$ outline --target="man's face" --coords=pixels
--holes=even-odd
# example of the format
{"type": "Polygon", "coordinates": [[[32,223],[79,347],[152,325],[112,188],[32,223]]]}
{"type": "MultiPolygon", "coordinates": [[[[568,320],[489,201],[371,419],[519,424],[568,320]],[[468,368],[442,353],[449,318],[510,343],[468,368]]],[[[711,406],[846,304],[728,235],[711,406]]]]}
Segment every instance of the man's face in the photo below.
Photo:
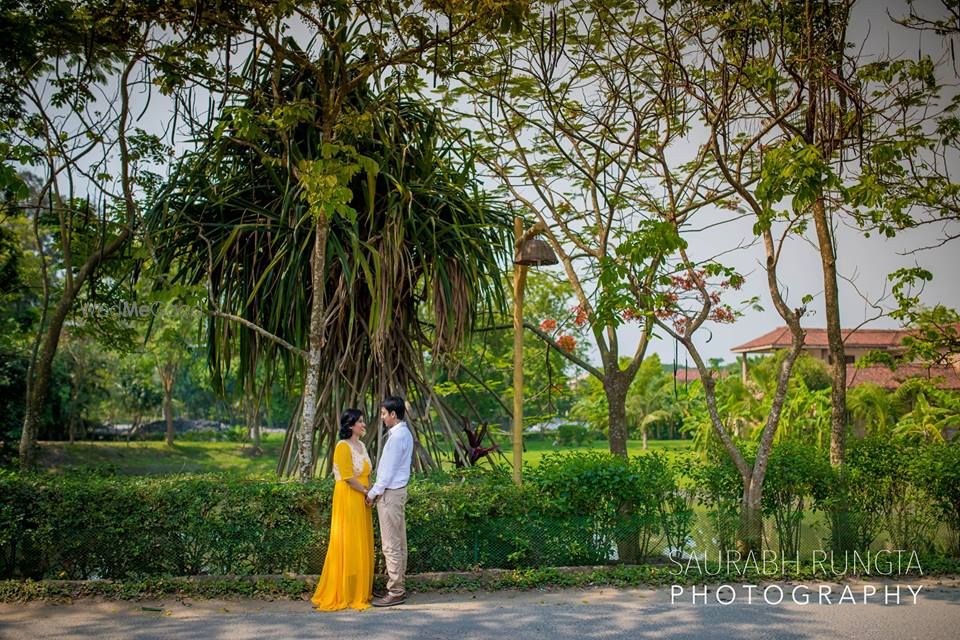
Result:
{"type": "Polygon", "coordinates": [[[396,425],[398,421],[396,414],[392,411],[388,412],[386,408],[382,407],[380,409],[380,416],[382,421],[388,428],[396,425]]]}

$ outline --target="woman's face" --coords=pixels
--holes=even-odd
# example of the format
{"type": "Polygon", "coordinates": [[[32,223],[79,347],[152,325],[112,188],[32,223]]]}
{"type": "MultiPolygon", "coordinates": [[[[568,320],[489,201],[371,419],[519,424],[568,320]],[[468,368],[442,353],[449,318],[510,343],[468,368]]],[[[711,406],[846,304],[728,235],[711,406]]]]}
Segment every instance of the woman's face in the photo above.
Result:
{"type": "Polygon", "coordinates": [[[361,437],[365,436],[366,428],[366,424],[363,416],[360,416],[351,428],[354,436],[361,437]]]}

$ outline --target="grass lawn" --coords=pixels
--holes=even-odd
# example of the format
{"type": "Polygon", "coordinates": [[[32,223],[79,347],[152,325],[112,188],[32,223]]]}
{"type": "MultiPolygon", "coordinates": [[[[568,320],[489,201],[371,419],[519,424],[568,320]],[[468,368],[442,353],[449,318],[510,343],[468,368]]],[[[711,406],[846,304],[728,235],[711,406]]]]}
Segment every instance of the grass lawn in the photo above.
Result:
{"type": "MultiPolygon", "coordinates": [[[[567,446],[554,446],[552,438],[535,436],[525,438],[525,451],[523,457],[524,464],[536,465],[546,454],[553,452],[565,453],[580,450],[586,450],[608,452],[609,446],[607,440],[598,440],[589,442],[579,447],[567,446]]],[[[648,440],[648,451],[658,451],[668,453],[682,453],[692,450],[692,440],[648,440]]],[[[512,460],[512,444],[508,434],[497,437],[497,442],[509,460],[512,460]]],[[[632,456],[643,454],[642,440],[628,440],[628,454],[632,456]]]]}
{"type": "MultiPolygon", "coordinates": [[[[65,442],[41,442],[40,464],[50,472],[59,473],[66,467],[85,467],[114,465],[120,474],[135,475],[156,475],[180,473],[230,472],[249,477],[272,478],[282,443],[282,435],[272,434],[262,442],[263,455],[254,457],[248,444],[218,441],[178,441],[171,449],[162,441],[126,442],[78,442],[72,445],[65,442]]],[[[525,441],[524,463],[536,465],[547,453],[583,450],[608,451],[607,441],[593,441],[581,447],[554,447],[551,439],[534,436],[525,441]]],[[[676,453],[689,451],[692,444],[690,440],[676,441],[659,441],[649,440],[649,450],[676,453]]],[[[509,437],[500,436],[496,438],[505,455],[507,464],[512,458],[509,437]]],[[[630,455],[642,454],[641,440],[630,440],[627,445],[630,455]]]]}
{"type": "Polygon", "coordinates": [[[156,475],[186,473],[229,472],[251,477],[272,478],[282,443],[282,436],[275,436],[262,441],[263,455],[254,457],[250,444],[219,441],[179,441],[171,449],[163,441],[121,442],[41,442],[40,464],[51,472],[58,473],[65,467],[85,467],[115,465],[119,474],[136,475],[156,475]]]}

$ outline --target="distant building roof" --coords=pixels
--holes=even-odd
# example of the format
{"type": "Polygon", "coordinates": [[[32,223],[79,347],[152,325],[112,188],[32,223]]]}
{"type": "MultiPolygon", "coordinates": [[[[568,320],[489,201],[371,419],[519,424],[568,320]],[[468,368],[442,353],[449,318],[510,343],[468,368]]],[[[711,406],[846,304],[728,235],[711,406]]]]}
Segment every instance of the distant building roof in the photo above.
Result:
{"type": "Polygon", "coordinates": [[[687,382],[700,379],[700,371],[696,368],[679,368],[676,372],[676,380],[680,382],[687,382]]]}
{"type": "Polygon", "coordinates": [[[960,375],[952,366],[932,366],[928,367],[920,364],[901,364],[894,371],[883,365],[875,365],[859,368],[855,365],[847,365],[847,388],[866,383],[873,383],[887,389],[896,389],[908,378],[922,377],[936,380],[938,388],[952,390],[960,390],[960,375]]]}
{"type": "MultiPolygon", "coordinates": [[[[904,336],[909,334],[911,330],[901,329],[843,329],[842,334],[845,346],[883,350],[895,349],[899,347],[904,336]]],[[[792,342],[792,335],[788,327],[781,326],[759,337],[731,349],[735,353],[746,353],[765,352],[777,349],[789,348],[792,342]]],[[[806,333],[804,343],[805,347],[812,348],[828,348],[827,330],[822,328],[805,328],[806,333]]]]}
{"type": "MultiPolygon", "coordinates": [[[[677,368],[676,375],[676,380],[679,382],[690,382],[701,379],[700,371],[695,367],[677,368]]],[[[719,377],[726,377],[731,372],[727,369],[719,369],[715,368],[713,370],[715,379],[719,377]]]]}

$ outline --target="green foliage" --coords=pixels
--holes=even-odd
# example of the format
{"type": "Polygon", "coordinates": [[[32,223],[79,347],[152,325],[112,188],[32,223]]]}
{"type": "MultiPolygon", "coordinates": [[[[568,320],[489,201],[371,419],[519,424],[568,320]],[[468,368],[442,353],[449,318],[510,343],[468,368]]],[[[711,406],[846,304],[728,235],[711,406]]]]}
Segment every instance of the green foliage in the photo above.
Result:
{"type": "Polygon", "coordinates": [[[461,570],[479,566],[505,567],[597,564],[607,561],[608,549],[603,538],[596,537],[599,525],[594,514],[587,512],[572,514],[534,482],[517,487],[506,474],[492,473],[472,468],[458,478],[438,475],[428,481],[415,483],[407,508],[407,521],[418,525],[408,528],[409,571],[461,570]]]}
{"type": "Polygon", "coordinates": [[[592,439],[592,431],[583,425],[565,423],[558,426],[556,442],[562,446],[580,446],[586,443],[592,439]]]}
{"type": "MultiPolygon", "coordinates": [[[[340,43],[351,52],[350,64],[368,75],[346,79],[332,67],[320,74],[279,51],[248,62],[258,70],[247,79],[236,100],[256,118],[256,128],[234,118],[219,132],[202,131],[200,149],[183,157],[146,216],[163,279],[192,286],[210,281],[211,295],[223,311],[241,317],[298,348],[308,348],[312,304],[335,303],[325,323],[319,378],[332,381],[334,391],[323,394],[321,432],[334,425],[343,403],[368,408],[376,383],[421,397],[427,387],[426,361],[440,362],[462,346],[473,328],[504,308],[503,269],[510,220],[505,209],[478,188],[471,149],[463,149],[466,132],[449,127],[433,106],[396,76],[375,87],[352,41],[340,43]],[[324,111],[331,90],[339,93],[340,107],[352,126],[339,127],[335,145],[328,129],[344,123],[324,111]],[[278,117],[277,108],[302,100],[315,101],[322,109],[294,109],[278,117]],[[303,277],[316,271],[323,287],[305,287],[303,277]],[[371,366],[389,376],[385,379],[369,377],[371,366]],[[315,239],[325,242],[314,252],[315,239]],[[237,140],[244,134],[256,140],[237,140]],[[207,273],[210,259],[215,273],[207,273]],[[314,266],[314,255],[324,259],[314,266]]],[[[226,319],[211,318],[208,356],[218,390],[234,364],[240,389],[263,369],[263,384],[271,386],[282,371],[284,385],[302,379],[304,363],[298,354],[226,319]]],[[[294,469],[293,458],[286,449],[280,466],[285,474],[294,469]]],[[[433,401],[435,411],[446,410],[433,401]]]]}
{"type": "Polygon", "coordinates": [[[377,162],[371,158],[359,154],[353,146],[324,143],[321,148],[321,154],[319,158],[311,160],[301,160],[298,173],[299,180],[302,187],[301,197],[309,203],[309,212],[315,221],[327,221],[335,215],[340,215],[352,222],[356,221],[358,212],[349,205],[355,196],[350,187],[354,177],[361,170],[365,171],[368,191],[367,198],[370,207],[374,207],[375,199],[376,174],[380,171],[377,162]]]}
{"type": "Polygon", "coordinates": [[[916,477],[952,530],[954,547],[951,551],[956,556],[960,556],[960,439],[955,439],[950,443],[939,443],[924,447],[916,462],[916,477]]]}
{"type": "Polygon", "coordinates": [[[924,391],[920,391],[915,395],[911,410],[900,418],[894,430],[897,435],[910,439],[919,439],[937,442],[944,442],[944,432],[949,429],[957,430],[960,426],[960,399],[954,394],[937,393],[936,390],[928,388],[924,391]],[[931,403],[927,394],[934,395],[935,399],[939,399],[940,403],[931,403]]]}
{"type": "MultiPolygon", "coordinates": [[[[697,501],[707,508],[709,521],[713,530],[713,540],[718,550],[724,554],[736,548],[740,519],[740,510],[743,494],[743,482],[739,472],[729,456],[722,450],[712,450],[688,466],[688,474],[691,479],[697,501]]],[[[756,442],[742,442],[738,443],[748,461],[752,461],[756,452],[756,442]]]]}
{"type": "Polygon", "coordinates": [[[121,478],[84,473],[60,478],[29,475],[0,478],[4,503],[2,512],[4,537],[1,574],[5,576],[83,578],[118,578],[153,575],[280,573],[285,570],[308,570],[309,551],[323,545],[327,532],[319,521],[321,511],[329,510],[330,486],[324,483],[267,483],[212,476],[149,478],[121,478]]]}
{"type": "Polygon", "coordinates": [[[590,429],[606,434],[609,432],[609,410],[606,397],[602,383],[593,377],[588,377],[578,383],[577,388],[577,395],[579,396],[571,407],[569,414],[571,418],[582,421],[588,425],[590,429]]]}
{"type": "MultiPolygon", "coordinates": [[[[104,466],[57,476],[0,472],[0,577],[152,579],[170,575],[318,573],[322,565],[329,528],[331,481],[299,483],[239,479],[228,475],[171,476],[160,478],[124,478],[104,466]]],[[[410,572],[464,570],[480,567],[522,568],[608,563],[617,542],[636,534],[642,554],[702,552],[716,548],[721,554],[734,548],[742,489],[738,472],[725,457],[706,460],[687,456],[670,463],[662,455],[644,455],[628,459],[599,452],[549,455],[526,474],[526,484],[517,488],[507,475],[478,468],[413,478],[407,510],[410,572]],[[696,531],[693,499],[706,508],[712,535],[703,546],[689,547],[696,531]]],[[[790,557],[800,543],[799,525],[811,511],[847,509],[855,549],[886,548],[937,552],[936,527],[942,517],[957,535],[960,518],[958,444],[925,444],[866,440],[852,441],[843,478],[835,478],[822,452],[795,442],[779,443],[773,450],[763,495],[763,510],[772,520],[778,539],[767,544],[790,557]]],[[[749,460],[754,459],[755,444],[742,444],[749,460]]],[[[957,553],[955,536],[946,552],[957,553]]]]}
{"type": "Polygon", "coordinates": [[[934,307],[910,306],[910,325],[915,331],[903,337],[902,345],[904,349],[903,362],[924,362],[934,364],[949,364],[951,359],[960,356],[960,313],[941,305],[935,305],[934,307]]]}
{"type": "Polygon", "coordinates": [[[547,455],[529,474],[530,481],[540,487],[563,514],[590,514],[596,518],[598,535],[606,536],[611,544],[626,535],[637,536],[641,557],[651,552],[660,536],[675,545],[673,552],[682,553],[686,543],[686,532],[689,525],[689,506],[681,492],[673,469],[663,456],[657,453],[627,459],[609,454],[593,452],[547,455]]]}
{"type": "Polygon", "coordinates": [[[780,557],[796,558],[800,549],[801,526],[808,509],[820,506],[829,495],[832,478],[832,470],[825,452],[796,441],[786,441],[775,447],[771,453],[762,495],[763,512],[773,516],[780,557]]]}
{"type": "MultiPolygon", "coordinates": [[[[29,359],[22,353],[0,352],[0,442],[0,465],[9,462],[15,453],[14,448],[20,437],[24,412],[25,382],[29,359]]],[[[70,377],[69,366],[64,357],[55,357],[50,383],[49,401],[45,403],[41,417],[39,433],[42,439],[60,439],[65,437],[67,420],[71,410],[70,403],[70,377]]]]}
{"type": "Polygon", "coordinates": [[[776,435],[777,441],[790,441],[813,445],[819,450],[829,449],[831,408],[829,387],[811,391],[801,377],[791,379],[781,414],[781,423],[776,435]]]}
{"type": "MultiPolygon", "coordinates": [[[[713,374],[718,376],[715,382],[715,392],[718,411],[728,430],[735,438],[750,439],[761,422],[770,400],[755,391],[756,387],[751,384],[746,384],[736,375],[720,375],[716,370],[713,374]]],[[[727,455],[713,426],[706,402],[705,393],[702,381],[696,380],[688,385],[682,405],[683,421],[683,430],[693,437],[695,450],[708,457],[723,457],[727,455]]]]}
{"type": "Polygon", "coordinates": [[[847,408],[855,429],[859,429],[862,434],[871,437],[882,436],[888,436],[895,422],[896,414],[893,395],[889,391],[878,385],[871,383],[863,383],[847,391],[847,408]]]}
{"type": "MultiPolygon", "coordinates": [[[[673,395],[672,378],[661,362],[658,355],[653,354],[642,361],[628,389],[625,406],[631,438],[639,438],[656,430],[658,438],[665,438],[674,434],[681,420],[682,408],[673,395]]],[[[591,376],[578,383],[578,398],[571,408],[570,416],[588,424],[592,430],[607,434],[609,427],[609,414],[606,396],[602,383],[591,376]]],[[[629,360],[625,358],[621,360],[621,367],[628,366],[629,360]]]]}
{"type": "MultiPolygon", "coordinates": [[[[202,574],[273,574],[288,571],[319,573],[329,530],[331,482],[289,483],[244,480],[226,476],[172,476],[161,478],[123,478],[105,468],[69,474],[61,477],[11,474],[0,476],[0,489],[5,498],[0,509],[0,575],[7,577],[119,578],[202,574]]],[[[569,459],[567,472],[561,459],[551,461],[541,479],[517,488],[507,475],[472,468],[454,475],[435,474],[413,481],[407,509],[410,572],[467,569],[478,566],[511,567],[582,565],[608,562],[612,541],[621,532],[609,509],[616,500],[620,515],[634,523],[638,517],[648,523],[647,537],[663,528],[685,539],[690,517],[685,504],[677,499],[671,471],[660,457],[645,456],[621,470],[620,458],[607,455],[569,459]],[[626,479],[632,484],[629,505],[619,500],[614,482],[626,479]],[[564,478],[580,479],[590,486],[567,493],[560,488],[564,478]],[[589,491],[606,489],[599,507],[589,491]]]]}
{"type": "MultiPolygon", "coordinates": [[[[835,486],[831,508],[844,510],[847,516],[846,521],[854,533],[856,546],[867,549],[878,537],[881,531],[886,531],[893,548],[926,550],[931,548],[936,524],[925,481],[920,483],[918,473],[919,451],[915,444],[896,439],[867,438],[850,442],[842,474],[835,486]]],[[[835,539],[840,532],[834,531],[832,535],[835,539]]]]}
{"type": "Polygon", "coordinates": [[[646,436],[655,428],[668,425],[677,421],[679,417],[674,401],[671,376],[663,366],[658,355],[655,354],[644,359],[637,371],[636,376],[629,386],[626,402],[627,417],[634,437],[646,436]]]}
{"type": "MultiPolygon", "coordinates": [[[[801,379],[807,390],[814,391],[824,390],[831,388],[832,378],[826,364],[821,360],[806,353],[801,353],[796,360],[791,375],[792,379],[801,379]]],[[[753,361],[750,370],[750,375],[765,391],[770,392],[774,389],[781,365],[787,354],[787,349],[780,349],[771,357],[766,357],[753,361]]]]}
{"type": "Polygon", "coordinates": [[[777,217],[790,218],[790,213],[776,211],[773,207],[789,197],[793,213],[804,213],[826,191],[843,190],[842,182],[816,145],[805,143],[801,138],[794,138],[779,145],[765,149],[759,182],[754,193],[763,206],[764,212],[754,227],[754,233],[759,235],[762,230],[769,229],[773,219],[777,217]]]}

